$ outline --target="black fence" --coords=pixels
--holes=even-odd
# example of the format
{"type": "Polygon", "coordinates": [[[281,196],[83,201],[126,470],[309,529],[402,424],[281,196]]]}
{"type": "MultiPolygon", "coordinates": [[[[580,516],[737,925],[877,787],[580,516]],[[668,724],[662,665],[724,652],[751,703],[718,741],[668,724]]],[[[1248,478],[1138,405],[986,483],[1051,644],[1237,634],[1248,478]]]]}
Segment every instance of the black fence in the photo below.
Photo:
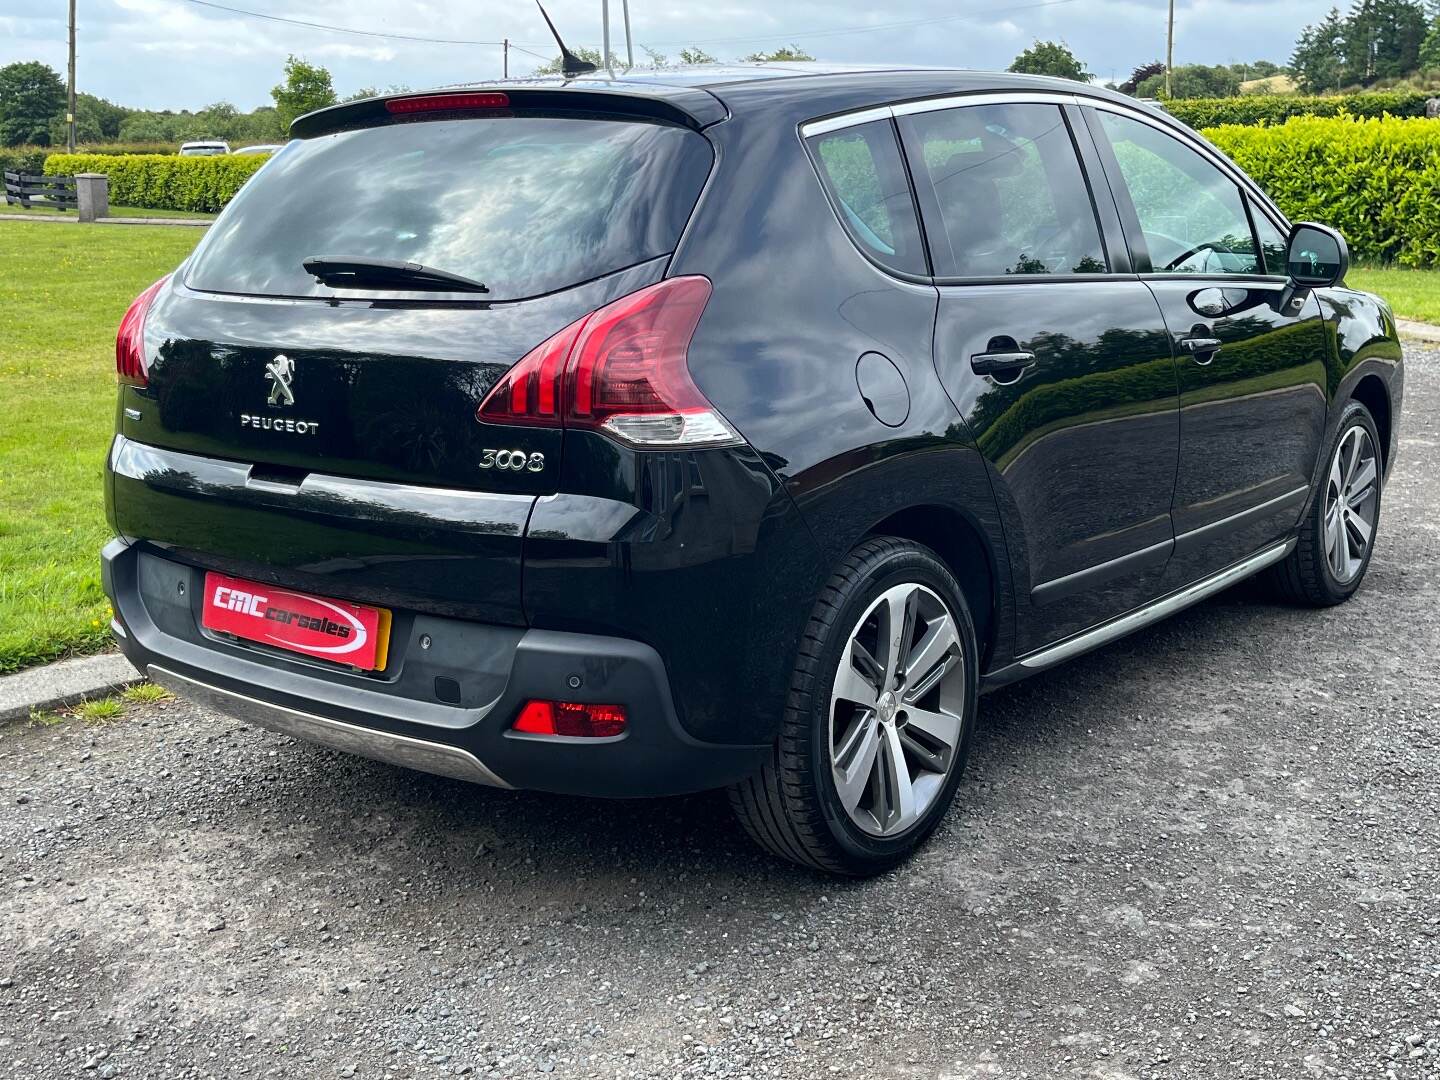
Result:
{"type": "Polygon", "coordinates": [[[63,210],[77,210],[78,206],[75,176],[47,176],[4,171],[5,202],[9,204],[17,203],[26,208],[36,205],[50,206],[63,210]]]}

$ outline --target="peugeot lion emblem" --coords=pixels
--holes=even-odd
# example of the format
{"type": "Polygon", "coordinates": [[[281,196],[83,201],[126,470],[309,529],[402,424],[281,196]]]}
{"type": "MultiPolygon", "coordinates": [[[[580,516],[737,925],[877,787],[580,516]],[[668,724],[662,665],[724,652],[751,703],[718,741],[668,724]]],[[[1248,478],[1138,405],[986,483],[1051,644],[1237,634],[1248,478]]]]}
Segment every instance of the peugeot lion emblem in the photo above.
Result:
{"type": "Polygon", "coordinates": [[[291,387],[294,371],[294,362],[283,354],[279,354],[265,366],[266,377],[272,382],[267,404],[289,406],[296,402],[291,387]]]}

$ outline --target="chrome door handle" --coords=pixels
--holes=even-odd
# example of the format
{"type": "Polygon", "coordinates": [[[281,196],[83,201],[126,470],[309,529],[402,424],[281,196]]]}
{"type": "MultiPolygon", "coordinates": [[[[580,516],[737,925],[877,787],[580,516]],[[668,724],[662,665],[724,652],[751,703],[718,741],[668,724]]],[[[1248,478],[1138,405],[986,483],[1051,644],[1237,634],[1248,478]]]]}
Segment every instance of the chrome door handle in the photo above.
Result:
{"type": "Polygon", "coordinates": [[[1037,362],[1036,354],[1030,351],[1018,350],[981,353],[972,355],[970,360],[972,368],[976,374],[984,376],[1011,375],[1018,376],[1037,362]]]}
{"type": "Polygon", "coordinates": [[[1210,363],[1221,350],[1223,343],[1220,339],[1212,337],[1189,337],[1181,340],[1180,344],[1183,349],[1191,354],[1198,364],[1204,365],[1210,363]]]}

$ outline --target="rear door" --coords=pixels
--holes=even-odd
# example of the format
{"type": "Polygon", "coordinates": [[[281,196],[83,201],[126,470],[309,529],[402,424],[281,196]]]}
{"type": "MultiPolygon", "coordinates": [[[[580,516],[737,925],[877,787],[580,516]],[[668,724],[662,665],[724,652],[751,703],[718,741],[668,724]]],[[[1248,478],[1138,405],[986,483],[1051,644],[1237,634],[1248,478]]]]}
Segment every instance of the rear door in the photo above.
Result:
{"type": "Polygon", "coordinates": [[[1280,224],[1254,201],[1201,143],[1184,139],[1165,125],[1127,113],[1085,109],[1111,180],[1137,270],[1157,299],[1178,352],[1181,439],[1174,508],[1176,549],[1166,585],[1180,586],[1241,559],[1293,530],[1306,502],[1325,427],[1328,336],[1315,294],[1303,292],[1292,305],[1283,266],[1284,238],[1280,224]]]}
{"type": "Polygon", "coordinates": [[[941,292],[934,357],[941,377],[991,467],[1017,577],[1019,652],[1028,652],[1115,616],[1156,596],[1172,544],[1171,508],[1178,451],[1177,384],[1170,342],[1155,297],[1130,271],[1113,202],[1090,191],[1080,157],[1094,152],[1074,110],[1051,101],[973,98],[896,107],[941,292]]]}

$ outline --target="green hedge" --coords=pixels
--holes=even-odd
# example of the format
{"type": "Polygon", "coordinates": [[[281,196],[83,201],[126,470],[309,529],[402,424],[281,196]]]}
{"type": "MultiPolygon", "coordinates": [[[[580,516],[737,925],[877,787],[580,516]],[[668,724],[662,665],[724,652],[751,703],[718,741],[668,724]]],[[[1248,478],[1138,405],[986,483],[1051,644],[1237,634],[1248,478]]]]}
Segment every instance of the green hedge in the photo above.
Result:
{"type": "Polygon", "coordinates": [[[1380,117],[1386,115],[1398,117],[1424,117],[1426,100],[1433,95],[1422,92],[1385,91],[1328,96],[1260,95],[1207,99],[1177,99],[1164,103],[1168,113],[1196,129],[1228,125],[1282,124],[1295,116],[1329,116],[1380,117]]]}
{"type": "Polygon", "coordinates": [[[45,173],[52,175],[68,175],[87,172],[104,173],[109,179],[109,202],[114,205],[185,211],[217,212],[231,199],[247,179],[269,159],[267,155],[184,157],[169,155],[146,155],[54,154],[45,160],[45,173]]]}
{"type": "Polygon", "coordinates": [[[1202,132],[1263,187],[1292,220],[1314,220],[1340,229],[1358,259],[1399,262],[1412,267],[1440,267],[1440,122],[1423,119],[1295,118],[1278,127],[1223,126],[1202,132]]]}

